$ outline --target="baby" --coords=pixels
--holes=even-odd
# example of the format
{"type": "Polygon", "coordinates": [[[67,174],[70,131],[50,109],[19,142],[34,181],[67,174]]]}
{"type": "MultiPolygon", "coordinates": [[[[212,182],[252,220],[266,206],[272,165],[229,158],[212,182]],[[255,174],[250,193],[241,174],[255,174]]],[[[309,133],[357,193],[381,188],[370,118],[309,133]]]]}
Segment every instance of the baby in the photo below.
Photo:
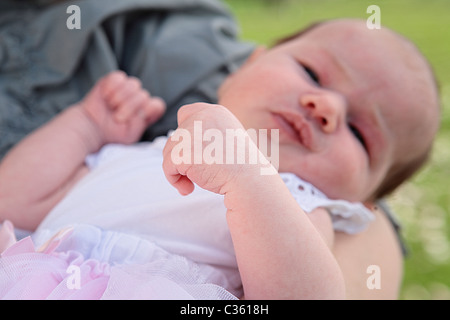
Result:
{"type": "MultiPolygon", "coordinates": [[[[161,138],[153,143],[127,147],[107,144],[130,144],[137,141],[144,129],[164,113],[164,102],[141,89],[138,81],[120,72],[112,73],[101,80],[86,98],[25,139],[9,153],[0,166],[0,221],[10,220],[17,227],[36,231],[34,241],[44,246],[31,254],[45,254],[64,261],[64,268],[75,263],[68,253],[76,251],[83,259],[109,263],[106,271],[93,274],[94,267],[88,273],[91,280],[101,280],[86,298],[116,298],[109,289],[121,284],[124,293],[134,274],[141,276],[142,296],[162,297],[182,298],[193,284],[181,284],[181,273],[211,294],[192,297],[272,299],[396,298],[401,277],[401,257],[392,231],[385,217],[377,211],[371,212],[357,203],[364,201],[367,207],[391,192],[418,169],[427,160],[439,123],[439,98],[431,69],[414,46],[390,30],[368,30],[362,21],[338,20],[319,24],[269,50],[257,49],[243,67],[225,81],[219,91],[219,105],[197,104],[182,107],[178,114],[179,129],[193,133],[195,121],[201,121],[204,130],[213,129],[223,133],[230,129],[268,129],[278,131],[279,175],[261,175],[261,163],[228,165],[173,161],[173,152],[179,142],[171,138],[161,138]],[[367,266],[377,264],[383,271],[383,289],[376,292],[367,289],[367,266]],[[70,224],[74,228],[69,238],[50,236],[70,224]],[[126,269],[133,264],[145,265],[145,272],[126,269]],[[298,188],[310,190],[312,196],[304,198],[298,188]],[[165,187],[169,183],[174,186],[183,197],[165,187]],[[99,248],[116,248],[98,256],[99,248]],[[157,268],[148,268],[149,263],[157,264],[157,268]]],[[[15,264],[21,251],[9,243],[2,255],[0,277],[7,277],[7,262],[15,264]]]]}

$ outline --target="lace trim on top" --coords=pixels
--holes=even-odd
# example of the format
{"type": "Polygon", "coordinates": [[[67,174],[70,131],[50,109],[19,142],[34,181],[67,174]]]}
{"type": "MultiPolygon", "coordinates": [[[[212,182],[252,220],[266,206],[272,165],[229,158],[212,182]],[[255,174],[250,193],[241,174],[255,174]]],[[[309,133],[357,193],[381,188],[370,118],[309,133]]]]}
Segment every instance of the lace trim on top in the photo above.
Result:
{"type": "Polygon", "coordinates": [[[353,234],[363,231],[375,217],[374,214],[361,203],[354,203],[344,200],[334,200],[330,199],[322,192],[311,184],[290,173],[281,173],[280,175],[292,194],[303,210],[310,212],[319,207],[325,208],[329,212],[332,219],[334,230],[343,232],[353,234]]]}

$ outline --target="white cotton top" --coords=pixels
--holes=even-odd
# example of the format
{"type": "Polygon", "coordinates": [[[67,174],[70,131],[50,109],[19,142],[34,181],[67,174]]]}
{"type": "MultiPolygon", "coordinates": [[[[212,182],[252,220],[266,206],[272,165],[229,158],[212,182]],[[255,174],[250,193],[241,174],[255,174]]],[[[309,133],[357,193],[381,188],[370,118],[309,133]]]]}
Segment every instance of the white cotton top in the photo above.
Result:
{"type": "MultiPolygon", "coordinates": [[[[33,237],[38,246],[58,231],[68,226],[87,225],[98,227],[99,229],[127,234],[146,240],[171,253],[186,257],[196,263],[209,265],[224,270],[238,270],[231,238],[226,219],[226,208],[223,202],[223,196],[196,187],[193,193],[187,196],[181,196],[175,188],[167,182],[162,169],[162,153],[167,137],[161,137],[152,142],[140,143],[132,146],[116,145],[107,145],[97,153],[87,157],[86,162],[91,170],[48,215],[39,227],[33,237]]],[[[330,212],[335,230],[351,233],[355,233],[364,229],[374,217],[363,205],[340,200],[330,200],[316,188],[292,174],[282,173],[281,176],[296,200],[305,211],[309,212],[318,207],[325,207],[330,212]]]]}

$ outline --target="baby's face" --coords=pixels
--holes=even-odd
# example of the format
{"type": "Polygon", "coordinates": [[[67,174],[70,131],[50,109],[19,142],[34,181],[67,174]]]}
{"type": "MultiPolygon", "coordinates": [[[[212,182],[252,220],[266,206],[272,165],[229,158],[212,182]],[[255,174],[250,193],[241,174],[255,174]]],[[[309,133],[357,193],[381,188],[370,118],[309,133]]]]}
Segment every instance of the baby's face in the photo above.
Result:
{"type": "Polygon", "coordinates": [[[420,154],[430,144],[437,129],[437,100],[432,77],[426,64],[416,51],[406,43],[388,30],[368,30],[364,23],[356,21],[336,21],[321,25],[297,39],[263,52],[255,53],[245,66],[226,81],[219,92],[219,103],[230,109],[247,129],[279,129],[279,171],[294,173],[315,185],[330,197],[358,201],[366,200],[378,187],[392,165],[420,154]]]}

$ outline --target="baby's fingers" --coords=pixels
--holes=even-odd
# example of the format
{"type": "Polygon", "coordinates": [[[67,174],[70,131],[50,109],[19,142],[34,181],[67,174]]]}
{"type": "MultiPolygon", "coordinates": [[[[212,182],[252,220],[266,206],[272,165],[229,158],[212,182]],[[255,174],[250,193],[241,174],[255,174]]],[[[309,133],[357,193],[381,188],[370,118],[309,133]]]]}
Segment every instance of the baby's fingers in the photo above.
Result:
{"type": "Polygon", "coordinates": [[[188,195],[193,192],[195,187],[191,180],[185,176],[178,174],[179,175],[165,176],[168,180],[178,191],[182,196],[188,195]]]}
{"type": "Polygon", "coordinates": [[[145,117],[147,124],[152,124],[156,122],[165,112],[166,110],[166,106],[165,101],[158,97],[152,97],[150,101],[149,101],[145,104],[144,109],[145,117]]]}
{"type": "Polygon", "coordinates": [[[100,85],[102,92],[104,98],[108,100],[113,100],[113,98],[117,91],[119,91],[127,82],[128,81],[128,77],[125,72],[121,71],[113,71],[100,80],[100,85]]]}
{"type": "Polygon", "coordinates": [[[172,185],[176,188],[181,195],[187,195],[193,192],[195,187],[194,183],[187,177],[186,173],[179,169],[183,169],[183,164],[176,164],[173,158],[172,153],[175,142],[169,138],[163,151],[163,170],[167,180],[172,185]]]}
{"type": "MultiPolygon", "coordinates": [[[[118,81],[114,86],[110,86],[115,88],[110,92],[106,89],[104,89],[105,95],[107,99],[110,106],[113,110],[125,104],[132,99],[138,93],[142,90],[142,86],[141,82],[138,78],[132,77],[126,77],[124,81],[118,81]]],[[[116,75],[120,80],[121,74],[116,75]]]]}
{"type": "Polygon", "coordinates": [[[140,116],[141,114],[145,116],[145,111],[141,110],[148,100],[150,100],[150,96],[147,92],[142,90],[137,92],[127,100],[120,104],[115,112],[115,119],[119,122],[123,122],[128,121],[131,117],[135,116],[140,116]]]}
{"type": "Polygon", "coordinates": [[[164,113],[166,109],[165,104],[163,100],[159,98],[155,98],[151,97],[149,93],[145,90],[141,90],[118,108],[115,113],[115,117],[116,121],[120,122],[124,122],[129,121],[132,117],[137,117],[141,119],[145,122],[145,126],[151,124],[157,121],[164,113]]]}

